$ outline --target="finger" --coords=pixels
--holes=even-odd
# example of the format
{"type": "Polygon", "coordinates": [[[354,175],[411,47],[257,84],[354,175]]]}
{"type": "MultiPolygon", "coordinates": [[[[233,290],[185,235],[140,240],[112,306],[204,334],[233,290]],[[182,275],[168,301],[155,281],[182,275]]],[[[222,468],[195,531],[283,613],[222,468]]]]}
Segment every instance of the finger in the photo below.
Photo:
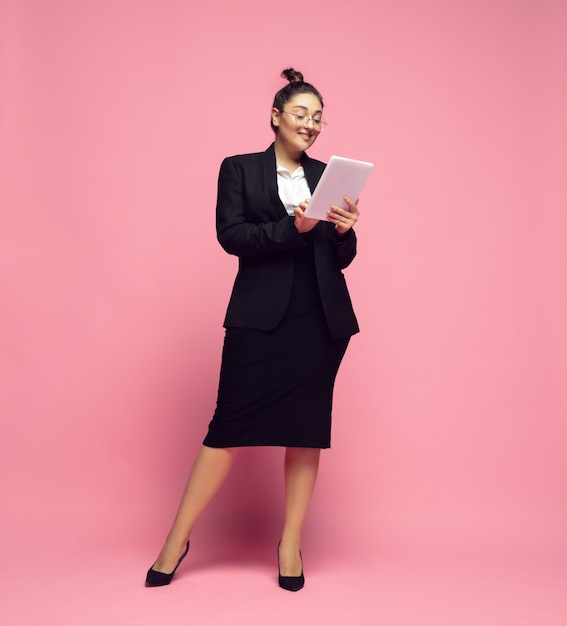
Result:
{"type": "Polygon", "coordinates": [[[330,213],[341,216],[348,216],[350,212],[349,210],[335,205],[331,205],[330,209],[330,213]]]}
{"type": "Polygon", "coordinates": [[[358,200],[358,198],[354,203],[349,197],[345,196],[344,199],[347,204],[349,207],[349,211],[351,212],[355,212],[357,208],[358,200]]]}
{"type": "Polygon", "coordinates": [[[345,219],[340,214],[334,211],[328,211],[327,216],[329,220],[330,221],[334,223],[338,223],[343,219],[345,219]]]}
{"type": "Polygon", "coordinates": [[[353,224],[358,218],[360,213],[359,212],[358,208],[353,203],[352,207],[352,211],[346,212],[345,211],[346,217],[348,220],[352,220],[353,224]]]}

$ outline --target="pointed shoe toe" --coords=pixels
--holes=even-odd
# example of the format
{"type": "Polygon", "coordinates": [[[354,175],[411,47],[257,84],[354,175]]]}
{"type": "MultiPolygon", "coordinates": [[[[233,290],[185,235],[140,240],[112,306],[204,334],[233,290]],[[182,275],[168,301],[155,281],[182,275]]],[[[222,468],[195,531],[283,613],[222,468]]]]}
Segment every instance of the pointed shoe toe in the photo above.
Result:
{"type": "Polygon", "coordinates": [[[158,587],[168,585],[170,584],[177,569],[187,554],[189,549],[189,540],[186,545],[185,549],[173,571],[170,573],[161,572],[153,569],[153,567],[148,570],[146,577],[145,586],[148,587],[158,587]]]}

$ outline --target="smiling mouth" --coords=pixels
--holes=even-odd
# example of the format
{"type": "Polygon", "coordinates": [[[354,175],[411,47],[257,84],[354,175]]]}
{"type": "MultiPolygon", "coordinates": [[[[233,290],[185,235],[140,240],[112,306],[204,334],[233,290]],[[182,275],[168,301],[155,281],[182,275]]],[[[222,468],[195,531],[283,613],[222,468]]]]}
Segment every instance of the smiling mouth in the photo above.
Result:
{"type": "Polygon", "coordinates": [[[298,133],[304,140],[308,141],[310,140],[312,135],[310,133],[306,133],[302,132],[303,133],[298,133]]]}

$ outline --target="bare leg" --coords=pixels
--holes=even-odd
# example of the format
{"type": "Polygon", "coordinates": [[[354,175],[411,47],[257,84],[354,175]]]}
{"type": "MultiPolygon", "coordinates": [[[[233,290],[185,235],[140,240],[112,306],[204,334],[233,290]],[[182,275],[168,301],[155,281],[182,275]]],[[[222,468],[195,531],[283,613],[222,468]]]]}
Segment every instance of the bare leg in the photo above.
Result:
{"type": "Polygon", "coordinates": [[[301,542],[301,533],[316,482],[320,455],[320,449],[306,448],[287,448],[284,463],[286,495],[285,500],[285,519],[279,551],[280,567],[280,575],[285,576],[297,576],[301,575],[302,567],[299,553],[301,542]]]}
{"type": "Polygon", "coordinates": [[[174,521],[165,543],[153,567],[157,571],[168,573],[173,570],[195,525],[205,510],[207,506],[224,482],[233,464],[238,448],[214,448],[202,446],[195,460],[174,521]]]}

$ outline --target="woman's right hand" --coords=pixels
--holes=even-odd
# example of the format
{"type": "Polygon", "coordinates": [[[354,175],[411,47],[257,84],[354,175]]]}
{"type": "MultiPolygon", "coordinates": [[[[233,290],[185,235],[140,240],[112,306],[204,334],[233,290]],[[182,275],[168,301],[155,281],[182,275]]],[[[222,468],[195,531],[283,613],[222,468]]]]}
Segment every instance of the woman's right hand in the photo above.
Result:
{"type": "Polygon", "coordinates": [[[319,219],[310,218],[305,216],[304,213],[310,200],[305,200],[307,201],[302,202],[299,207],[294,207],[295,218],[294,221],[295,226],[299,233],[302,234],[310,231],[316,226],[319,221],[319,219]]]}

